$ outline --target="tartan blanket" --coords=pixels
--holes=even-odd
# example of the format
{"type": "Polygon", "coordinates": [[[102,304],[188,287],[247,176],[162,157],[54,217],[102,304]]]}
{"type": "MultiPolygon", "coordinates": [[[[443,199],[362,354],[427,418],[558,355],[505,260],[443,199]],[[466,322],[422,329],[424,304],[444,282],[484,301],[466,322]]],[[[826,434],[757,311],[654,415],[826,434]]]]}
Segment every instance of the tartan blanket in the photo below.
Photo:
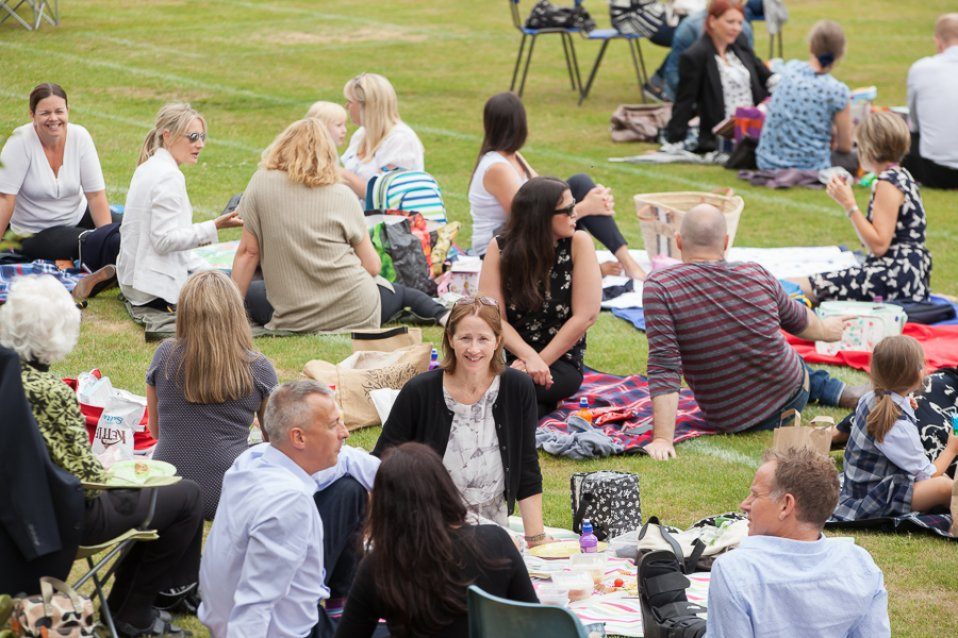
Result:
{"type": "Polygon", "coordinates": [[[68,291],[72,291],[76,284],[86,273],[76,269],[62,270],[51,261],[43,260],[38,260],[29,263],[9,264],[0,265],[0,303],[5,302],[8,295],[9,287],[16,278],[29,275],[50,274],[59,280],[68,291]]]}
{"type": "MultiPolygon", "coordinates": [[[[550,453],[575,458],[591,458],[613,454],[637,453],[652,440],[652,404],[646,378],[640,375],[622,377],[586,368],[583,382],[577,394],[566,399],[557,410],[541,419],[537,431],[537,446],[550,453]],[[569,417],[578,411],[580,397],[588,397],[593,420],[587,435],[608,438],[609,446],[566,446],[562,451],[556,451],[556,446],[545,443],[582,433],[576,430],[575,420],[570,425],[569,417]]],[[[718,431],[706,423],[690,391],[684,387],[680,393],[674,442],[679,442],[718,431]]]]}
{"type": "Polygon", "coordinates": [[[877,531],[905,533],[913,532],[934,534],[953,541],[958,541],[958,537],[954,537],[949,534],[952,518],[950,514],[921,514],[913,512],[906,515],[895,517],[885,517],[852,521],[841,521],[829,520],[826,524],[826,528],[840,528],[873,529],[877,531]]]}

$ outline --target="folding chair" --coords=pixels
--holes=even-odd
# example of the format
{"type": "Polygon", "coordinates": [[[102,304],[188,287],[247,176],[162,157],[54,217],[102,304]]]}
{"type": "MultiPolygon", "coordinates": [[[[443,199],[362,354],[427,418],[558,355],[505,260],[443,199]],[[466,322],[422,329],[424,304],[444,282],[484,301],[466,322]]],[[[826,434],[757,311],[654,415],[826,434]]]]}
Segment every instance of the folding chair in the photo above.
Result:
{"type": "MultiPolygon", "coordinates": [[[[114,622],[106,599],[105,586],[115,571],[120,561],[135,542],[157,540],[159,536],[156,530],[148,529],[154,515],[157,497],[156,489],[144,487],[151,490],[149,510],[144,520],[138,527],[128,530],[116,537],[96,545],[85,546],[81,545],[78,550],[77,560],[85,560],[89,570],[72,585],[77,590],[89,580],[93,581],[94,590],[100,603],[101,622],[105,624],[112,638],[118,638],[114,622]],[[102,553],[98,560],[94,558],[102,553]]],[[[82,482],[84,489],[94,489],[98,490],[115,489],[99,484],[93,484],[82,482]]],[[[181,477],[171,477],[178,481],[181,477]]],[[[121,489],[132,489],[126,486],[121,489]]]]}
{"type": "Polygon", "coordinates": [[[588,40],[601,41],[600,49],[587,81],[580,94],[579,105],[587,98],[609,43],[613,40],[625,40],[628,44],[637,78],[639,93],[643,103],[646,99],[643,88],[648,78],[640,42],[643,36],[631,33],[623,33],[613,28],[607,29],[597,29],[581,35],[588,40]]]}
{"type": "Polygon", "coordinates": [[[14,0],[0,0],[0,7],[6,15],[0,18],[0,24],[12,18],[27,30],[38,30],[44,20],[54,26],[58,26],[60,22],[58,4],[58,0],[19,0],[15,5],[11,6],[14,0]],[[32,10],[31,22],[19,13],[19,8],[25,4],[27,9],[32,10]]]}
{"type": "Polygon", "coordinates": [[[574,614],[565,608],[538,604],[511,601],[487,593],[475,585],[468,587],[467,597],[469,634],[470,638],[499,638],[507,636],[521,636],[525,638],[588,638],[585,628],[574,614]]]}
{"type": "MultiPolygon", "coordinates": [[[[571,33],[581,32],[580,28],[549,28],[537,29],[525,27],[519,11],[520,0],[508,0],[514,26],[522,35],[509,91],[515,91],[519,70],[522,65],[523,56],[527,39],[530,41],[517,94],[522,96],[537,36],[543,35],[558,34],[562,40],[563,50],[572,90],[581,92],[581,78],[571,33]]],[[[580,4],[581,0],[576,0],[576,7],[580,4]]]]}

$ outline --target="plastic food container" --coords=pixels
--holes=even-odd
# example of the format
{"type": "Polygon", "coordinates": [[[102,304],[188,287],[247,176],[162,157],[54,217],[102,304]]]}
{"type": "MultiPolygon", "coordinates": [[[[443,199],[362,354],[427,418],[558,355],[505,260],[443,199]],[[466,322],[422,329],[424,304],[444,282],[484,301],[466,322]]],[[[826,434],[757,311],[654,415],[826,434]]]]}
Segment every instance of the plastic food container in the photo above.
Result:
{"type": "Polygon", "coordinates": [[[635,560],[637,557],[637,538],[619,537],[610,540],[610,549],[618,558],[627,558],[635,560]]]}
{"type": "Polygon", "coordinates": [[[590,573],[586,571],[569,571],[556,573],[552,577],[552,581],[555,586],[568,590],[569,601],[574,602],[592,597],[594,586],[592,577],[590,573]]]}
{"type": "Polygon", "coordinates": [[[570,563],[573,570],[581,570],[589,573],[595,585],[601,584],[604,578],[607,562],[607,555],[603,553],[593,553],[589,554],[581,554],[573,555],[570,559],[570,563]]]}
{"type": "Polygon", "coordinates": [[[540,603],[546,605],[565,607],[569,601],[569,589],[554,585],[543,585],[538,588],[537,593],[540,603]]]}

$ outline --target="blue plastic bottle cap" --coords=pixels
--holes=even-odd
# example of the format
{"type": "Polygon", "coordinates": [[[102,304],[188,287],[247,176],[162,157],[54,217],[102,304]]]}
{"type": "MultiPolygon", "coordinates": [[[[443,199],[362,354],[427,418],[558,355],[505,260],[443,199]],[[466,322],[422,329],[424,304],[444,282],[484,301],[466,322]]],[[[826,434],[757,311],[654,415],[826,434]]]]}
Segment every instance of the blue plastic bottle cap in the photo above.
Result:
{"type": "Polygon", "coordinates": [[[593,528],[591,522],[587,520],[584,520],[582,526],[582,534],[593,534],[593,528]]]}
{"type": "Polygon", "coordinates": [[[581,397],[579,401],[579,405],[580,409],[587,408],[589,407],[589,402],[587,397],[581,397]]]}

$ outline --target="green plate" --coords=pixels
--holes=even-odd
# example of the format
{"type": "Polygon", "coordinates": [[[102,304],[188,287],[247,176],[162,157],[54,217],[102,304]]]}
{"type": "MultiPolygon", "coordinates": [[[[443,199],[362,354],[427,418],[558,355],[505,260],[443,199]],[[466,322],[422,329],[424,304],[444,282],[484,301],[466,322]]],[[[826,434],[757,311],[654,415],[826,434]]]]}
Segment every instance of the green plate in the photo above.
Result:
{"type": "Polygon", "coordinates": [[[172,484],[181,479],[176,476],[176,467],[160,460],[143,460],[136,460],[120,461],[112,465],[106,472],[107,478],[106,485],[113,487],[153,487],[172,484]]]}

